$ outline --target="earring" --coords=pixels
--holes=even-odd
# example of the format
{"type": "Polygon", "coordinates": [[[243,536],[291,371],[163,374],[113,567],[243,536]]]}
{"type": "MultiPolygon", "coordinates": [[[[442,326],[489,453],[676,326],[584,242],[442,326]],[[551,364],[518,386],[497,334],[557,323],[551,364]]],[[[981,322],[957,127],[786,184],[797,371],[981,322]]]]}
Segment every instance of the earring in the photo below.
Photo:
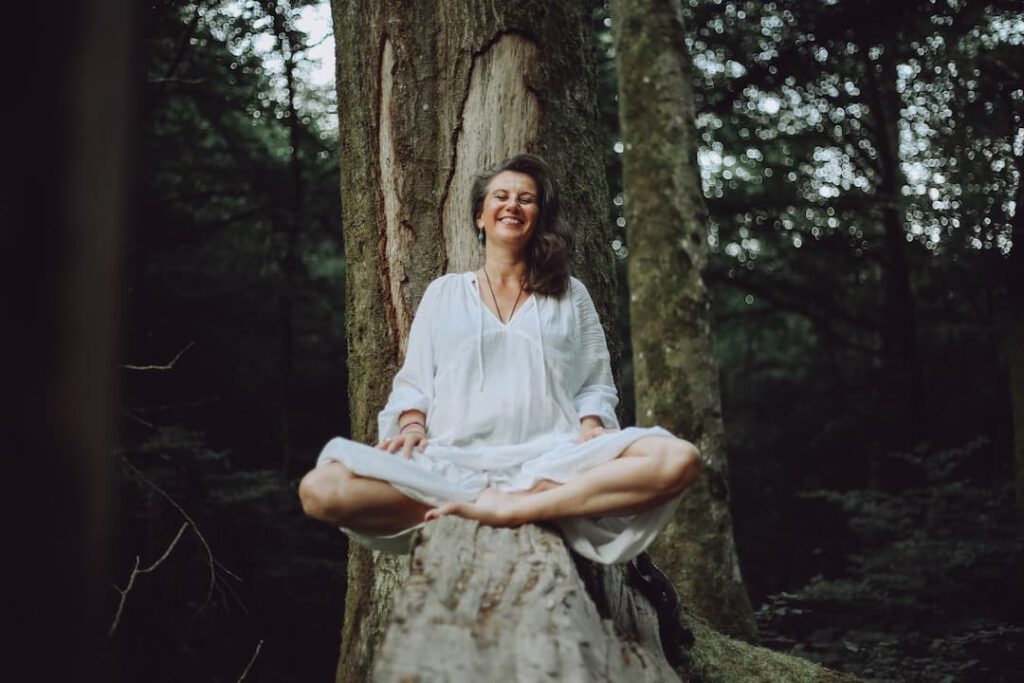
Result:
{"type": "Polygon", "coordinates": [[[484,229],[478,229],[477,240],[478,238],[478,244],[483,247],[485,239],[485,234],[483,230],[484,229]]]}

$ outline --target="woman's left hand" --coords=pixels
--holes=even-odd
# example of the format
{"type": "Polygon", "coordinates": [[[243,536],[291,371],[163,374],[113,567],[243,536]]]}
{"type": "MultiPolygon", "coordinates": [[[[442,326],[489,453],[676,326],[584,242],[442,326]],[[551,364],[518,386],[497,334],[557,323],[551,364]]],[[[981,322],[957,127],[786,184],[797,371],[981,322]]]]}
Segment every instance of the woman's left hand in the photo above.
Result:
{"type": "Polygon", "coordinates": [[[598,418],[588,416],[580,420],[580,428],[576,443],[583,443],[603,434],[618,431],[617,429],[606,429],[598,418]]]}

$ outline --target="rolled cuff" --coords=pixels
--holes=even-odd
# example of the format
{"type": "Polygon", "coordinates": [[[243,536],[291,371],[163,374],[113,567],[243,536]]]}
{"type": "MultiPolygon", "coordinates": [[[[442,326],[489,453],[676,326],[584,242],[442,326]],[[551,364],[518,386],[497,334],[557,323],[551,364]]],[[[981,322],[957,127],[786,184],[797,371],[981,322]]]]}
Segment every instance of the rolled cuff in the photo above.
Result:
{"type": "Polygon", "coordinates": [[[601,385],[591,385],[581,390],[574,398],[574,403],[577,413],[580,418],[590,415],[598,417],[606,429],[619,429],[619,424],[615,412],[618,401],[618,397],[614,387],[601,385]]]}

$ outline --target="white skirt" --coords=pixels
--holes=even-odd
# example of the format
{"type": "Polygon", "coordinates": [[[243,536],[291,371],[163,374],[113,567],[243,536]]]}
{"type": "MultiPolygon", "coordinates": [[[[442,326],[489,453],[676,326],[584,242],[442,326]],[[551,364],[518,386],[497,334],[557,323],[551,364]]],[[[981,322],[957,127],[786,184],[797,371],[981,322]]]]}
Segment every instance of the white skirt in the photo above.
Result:
{"type": "MultiPolygon", "coordinates": [[[[479,450],[429,444],[423,453],[415,451],[411,459],[339,437],[327,442],[318,459],[318,466],[330,461],[339,461],[355,474],[388,482],[404,495],[430,506],[438,506],[449,501],[472,502],[490,485],[506,492],[527,491],[542,479],[563,483],[571,481],[590,468],[617,458],[633,442],[646,436],[672,436],[661,427],[645,428],[631,427],[620,431],[608,432],[580,444],[575,443],[576,434],[548,435],[526,444],[484,447],[479,450]]],[[[653,508],[634,515],[596,518],[574,517],[552,520],[574,551],[595,562],[609,564],[628,561],[648,547],[675,512],[680,497],[676,497],[653,508]]],[[[372,549],[398,553],[408,553],[413,533],[422,523],[393,534],[376,534],[340,528],[353,540],[372,549]]]]}

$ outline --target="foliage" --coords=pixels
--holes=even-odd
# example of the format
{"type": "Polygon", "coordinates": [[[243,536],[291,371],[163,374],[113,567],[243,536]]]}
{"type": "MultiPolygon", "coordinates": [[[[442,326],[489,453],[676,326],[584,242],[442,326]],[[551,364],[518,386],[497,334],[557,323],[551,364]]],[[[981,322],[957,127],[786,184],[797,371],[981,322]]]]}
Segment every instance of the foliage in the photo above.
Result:
{"type": "Polygon", "coordinates": [[[1020,531],[1005,461],[993,467],[991,441],[982,437],[957,448],[938,450],[925,447],[909,452],[888,454],[894,465],[914,474],[917,482],[902,490],[818,490],[802,495],[805,515],[828,509],[846,521],[842,528],[854,540],[844,548],[835,544],[836,527],[811,539],[821,554],[835,555],[841,564],[829,574],[816,574],[800,589],[771,595],[757,614],[762,633],[770,645],[858,675],[886,681],[1016,681],[1024,671],[1024,627],[1019,616],[1022,608],[1019,577],[1024,557],[1024,538],[1020,531]]]}
{"type": "MultiPolygon", "coordinates": [[[[335,150],[336,133],[316,117],[326,93],[316,93],[296,79],[290,91],[281,73],[281,41],[275,38],[271,10],[276,7],[287,25],[295,10],[284,4],[167,2],[155,5],[150,15],[138,204],[126,296],[128,322],[125,358],[149,361],[170,357],[191,341],[196,343],[173,373],[128,384],[129,410],[150,422],[187,421],[217,443],[228,444],[245,467],[278,466],[295,472],[287,454],[296,449],[307,454],[332,434],[345,431],[342,255],[335,150]],[[269,56],[257,47],[276,40],[269,56]],[[292,99],[311,111],[292,108],[292,99]]],[[[290,27],[287,56],[298,64],[302,58],[302,34],[290,27]]]]}
{"type": "MultiPolygon", "coordinates": [[[[137,554],[144,565],[159,558],[188,514],[194,523],[153,572],[140,575],[125,599],[123,617],[112,637],[121,652],[125,679],[132,680],[237,680],[262,641],[251,675],[271,680],[330,676],[344,601],[344,540],[335,531],[311,524],[299,510],[294,477],[311,466],[316,450],[330,436],[347,431],[344,365],[343,260],[331,91],[319,92],[305,81],[308,40],[295,26],[304,2],[206,2],[163,0],[147,8],[135,206],[125,286],[126,321],[123,357],[126,363],[165,366],[124,372],[120,529],[112,583],[122,588],[137,554]]],[[[119,595],[111,591],[112,615],[119,595]]]]}

